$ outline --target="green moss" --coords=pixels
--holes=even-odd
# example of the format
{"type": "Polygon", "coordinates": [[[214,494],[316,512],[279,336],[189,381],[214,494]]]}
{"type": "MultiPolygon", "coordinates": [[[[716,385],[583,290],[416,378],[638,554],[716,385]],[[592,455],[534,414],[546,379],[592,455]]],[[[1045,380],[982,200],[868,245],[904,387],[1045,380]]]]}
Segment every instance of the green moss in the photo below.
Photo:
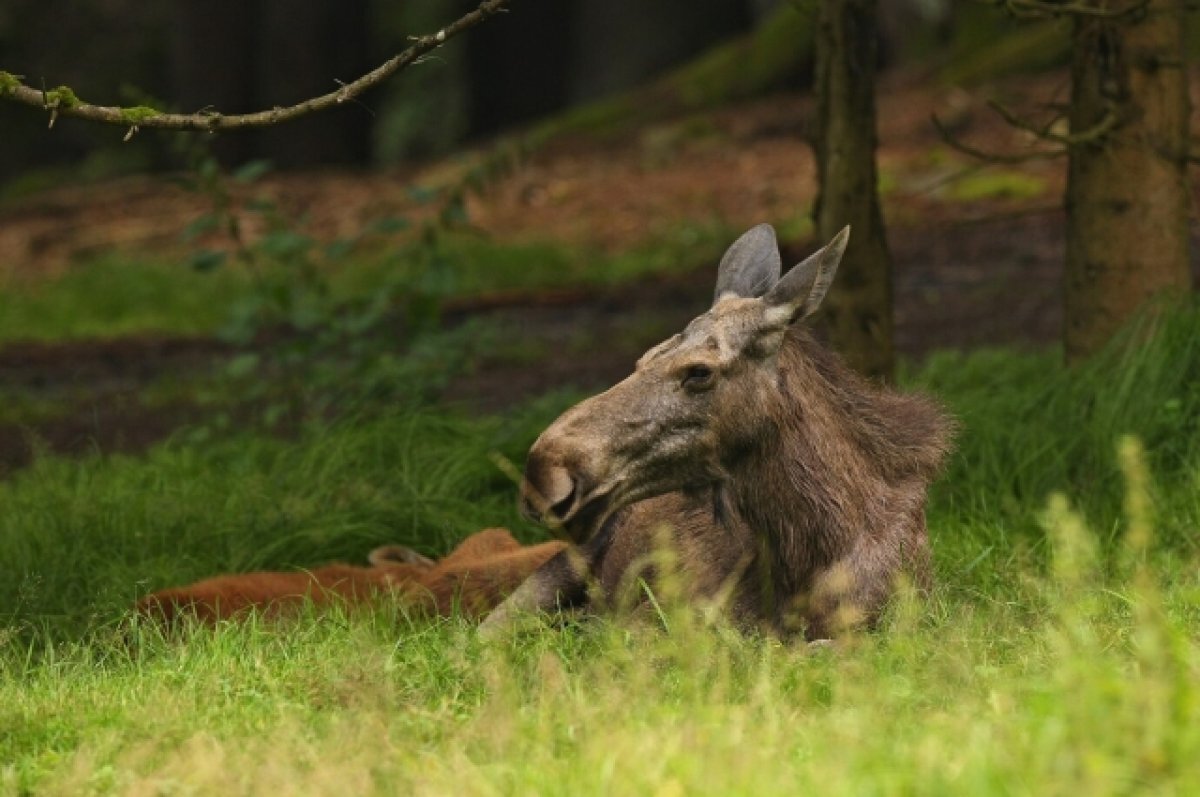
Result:
{"type": "Polygon", "coordinates": [[[790,4],[786,4],[768,18],[750,35],[713,49],[668,75],[662,83],[678,96],[678,101],[686,110],[713,107],[734,100],[755,96],[780,85],[804,63],[811,59],[813,50],[813,21],[811,16],[800,12],[790,4]]]}
{"type": "Polygon", "coordinates": [[[987,199],[1032,199],[1043,195],[1047,188],[1045,180],[1036,176],[1016,171],[1000,171],[990,170],[969,175],[955,182],[948,187],[947,194],[951,200],[972,201],[987,199]]]}
{"type": "Polygon", "coordinates": [[[992,19],[989,23],[975,26],[964,25],[964,30],[954,48],[956,52],[947,66],[940,71],[941,82],[952,85],[975,85],[1015,74],[1034,73],[1059,66],[1066,61],[1070,48],[1070,25],[1064,20],[1046,20],[1033,24],[1017,26],[997,34],[997,23],[992,19]]]}
{"type": "Polygon", "coordinates": [[[631,119],[640,119],[639,112],[641,106],[630,97],[624,95],[617,97],[596,101],[568,111],[537,126],[528,136],[531,146],[537,147],[562,134],[577,133],[586,133],[601,135],[618,132],[627,128],[631,119]]]}
{"type": "Polygon", "coordinates": [[[45,93],[45,101],[47,107],[63,109],[77,107],[81,102],[73,90],[69,86],[62,85],[45,93]]]}
{"type": "Polygon", "coordinates": [[[780,85],[812,56],[812,22],[810,17],[785,4],[770,16],[751,33],[715,47],[646,85],[615,96],[586,104],[543,122],[526,134],[527,145],[537,148],[560,135],[578,133],[600,136],[615,134],[680,113],[701,111],[734,101],[760,95],[780,85]]]}
{"type": "Polygon", "coordinates": [[[162,112],[149,106],[139,105],[120,109],[120,113],[122,120],[132,125],[137,125],[153,117],[161,115],[162,112]]]}
{"type": "Polygon", "coordinates": [[[0,71],[0,95],[9,95],[15,93],[16,89],[21,86],[21,81],[14,75],[5,71],[0,71]]]}

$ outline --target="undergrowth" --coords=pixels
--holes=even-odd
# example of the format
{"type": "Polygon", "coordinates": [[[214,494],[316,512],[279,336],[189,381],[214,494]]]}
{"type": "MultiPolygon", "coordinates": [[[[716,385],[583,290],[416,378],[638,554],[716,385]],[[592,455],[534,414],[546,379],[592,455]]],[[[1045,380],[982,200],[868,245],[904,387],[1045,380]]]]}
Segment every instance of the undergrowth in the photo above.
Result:
{"type": "Polygon", "coordinates": [[[619,284],[657,274],[678,273],[716,259],[730,232],[713,225],[678,229],[652,245],[613,254],[546,242],[496,242],[474,233],[444,234],[434,247],[424,240],[392,246],[362,245],[356,250],[336,250],[319,269],[306,269],[310,277],[297,278],[297,259],[312,249],[323,253],[345,241],[322,246],[301,233],[288,229],[263,243],[277,254],[252,271],[234,262],[202,269],[176,262],[97,259],[74,265],[64,274],[49,278],[0,276],[0,344],[21,340],[67,340],[135,334],[204,334],[242,341],[260,327],[315,328],[340,318],[356,324],[385,311],[417,317],[436,315],[441,304],[458,297],[504,291],[619,284]]]}

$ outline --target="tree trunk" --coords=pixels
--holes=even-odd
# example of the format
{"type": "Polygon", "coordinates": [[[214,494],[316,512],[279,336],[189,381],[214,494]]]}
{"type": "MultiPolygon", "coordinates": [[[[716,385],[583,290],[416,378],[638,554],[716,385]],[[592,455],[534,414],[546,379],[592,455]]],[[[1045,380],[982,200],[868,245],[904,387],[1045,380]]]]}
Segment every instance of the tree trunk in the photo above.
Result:
{"type": "Polygon", "coordinates": [[[874,77],[877,61],[877,0],[822,0],[819,8],[816,49],[817,124],[814,139],[820,189],[813,217],[819,240],[826,241],[847,223],[853,227],[849,245],[825,305],[832,344],[854,368],[869,376],[890,380],[894,371],[891,264],[877,191],[874,77]]]}
{"type": "MultiPolygon", "coordinates": [[[[1070,121],[1072,134],[1085,136],[1111,115],[1117,125],[1110,133],[1071,146],[1066,196],[1067,242],[1065,277],[1065,349],[1068,361],[1076,361],[1100,349],[1148,298],[1164,292],[1185,291],[1190,287],[1188,223],[1189,197],[1186,176],[1189,106],[1183,44],[1184,8],[1182,0],[1151,0],[1143,10],[1117,17],[1075,16],[1070,121]]],[[[1087,0],[1093,7],[1133,7],[1134,1],[1087,0]]]]}

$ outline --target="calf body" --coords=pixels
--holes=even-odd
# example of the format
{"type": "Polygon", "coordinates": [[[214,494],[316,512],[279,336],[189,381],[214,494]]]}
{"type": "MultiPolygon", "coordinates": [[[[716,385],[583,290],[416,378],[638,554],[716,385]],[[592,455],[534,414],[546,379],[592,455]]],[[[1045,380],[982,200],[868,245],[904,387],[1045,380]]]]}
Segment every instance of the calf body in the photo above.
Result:
{"type": "Polygon", "coordinates": [[[294,613],[305,606],[321,606],[333,603],[352,606],[388,597],[417,613],[449,615],[456,609],[468,617],[482,617],[516,589],[518,585],[566,546],[561,541],[522,547],[506,529],[486,529],[467,538],[445,558],[434,562],[396,545],[376,549],[370,556],[372,567],[332,564],[309,571],[248,573],[213,577],[190,585],[153,592],[137,602],[137,612],[168,625],[185,616],[207,623],[242,616],[252,609],[273,617],[294,613]]]}
{"type": "Polygon", "coordinates": [[[949,448],[952,426],[933,401],[867,382],[817,343],[800,322],[818,308],[844,250],[848,231],[782,277],[774,231],[762,224],[738,239],[721,263],[713,307],[680,333],[644,354],[630,378],[567,411],[538,438],[529,455],[521,494],[528,515],[562,527],[582,548],[551,560],[484,622],[489,634],[506,625],[519,612],[548,609],[587,594],[611,601],[630,580],[629,570],[652,554],[665,528],[691,598],[724,600],[735,623],[785,634],[799,629],[810,638],[825,638],[844,628],[875,621],[902,571],[918,585],[928,585],[930,574],[924,507],[927,488],[949,448]],[[582,589],[591,580],[599,589],[582,589]]]}

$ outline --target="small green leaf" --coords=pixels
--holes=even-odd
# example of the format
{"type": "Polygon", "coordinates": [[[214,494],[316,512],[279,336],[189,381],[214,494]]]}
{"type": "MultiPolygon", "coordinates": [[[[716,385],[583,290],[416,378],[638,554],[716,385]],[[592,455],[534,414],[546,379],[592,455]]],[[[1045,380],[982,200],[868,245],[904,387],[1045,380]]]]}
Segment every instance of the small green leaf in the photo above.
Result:
{"type": "Polygon", "coordinates": [[[269,213],[275,211],[277,207],[276,203],[269,199],[260,197],[251,199],[245,203],[244,208],[249,211],[259,213],[269,213]]]}
{"type": "Polygon", "coordinates": [[[370,223],[367,228],[367,233],[378,234],[393,234],[407,230],[411,227],[411,223],[406,217],[383,217],[370,223]]]}
{"type": "Polygon", "coordinates": [[[431,202],[436,198],[437,194],[435,190],[420,185],[410,186],[407,192],[410,198],[415,202],[419,204],[427,204],[431,202]]]}
{"type": "Polygon", "coordinates": [[[193,241],[200,236],[216,230],[219,224],[219,220],[216,214],[210,213],[199,217],[185,227],[181,236],[184,242],[189,242],[193,241]]]}
{"type": "Polygon", "coordinates": [[[229,361],[226,367],[226,372],[229,377],[234,378],[242,378],[248,376],[253,373],[258,369],[260,362],[260,358],[257,353],[249,352],[238,355],[229,361]]]}
{"type": "Polygon", "coordinates": [[[443,211],[442,216],[444,223],[451,225],[462,225],[468,222],[469,218],[465,203],[461,197],[457,197],[448,204],[443,211]]]}
{"type": "Polygon", "coordinates": [[[297,329],[304,330],[312,329],[328,321],[328,314],[324,305],[317,297],[309,295],[293,297],[288,321],[297,329]]]}
{"type": "Polygon", "coordinates": [[[198,272],[206,272],[211,271],[221,266],[227,258],[227,253],[222,251],[204,249],[195,252],[190,255],[187,261],[189,267],[198,272]]]}
{"type": "Polygon", "coordinates": [[[200,163],[197,168],[197,173],[202,180],[213,180],[219,173],[219,166],[215,158],[209,157],[205,157],[200,163]]]}
{"type": "Polygon", "coordinates": [[[340,238],[329,243],[325,248],[325,256],[330,260],[338,260],[343,258],[349,254],[354,248],[357,242],[354,238],[340,238]]]}
{"type": "Polygon", "coordinates": [[[248,343],[253,339],[259,327],[264,308],[264,301],[262,297],[257,295],[250,295],[232,303],[227,320],[218,333],[219,338],[224,341],[240,345],[248,343]]]}
{"type": "Polygon", "coordinates": [[[287,404],[279,402],[274,402],[267,406],[263,413],[263,424],[269,428],[274,428],[285,418],[288,412],[289,408],[287,404]]]}
{"type": "Polygon", "coordinates": [[[234,180],[240,183],[245,184],[253,183],[263,176],[271,171],[273,167],[271,161],[259,159],[247,162],[235,170],[232,175],[234,180]]]}
{"type": "Polygon", "coordinates": [[[258,244],[259,250],[268,256],[279,259],[285,259],[305,254],[311,247],[313,243],[312,239],[307,236],[293,232],[284,230],[270,233],[264,236],[258,244]]]}

